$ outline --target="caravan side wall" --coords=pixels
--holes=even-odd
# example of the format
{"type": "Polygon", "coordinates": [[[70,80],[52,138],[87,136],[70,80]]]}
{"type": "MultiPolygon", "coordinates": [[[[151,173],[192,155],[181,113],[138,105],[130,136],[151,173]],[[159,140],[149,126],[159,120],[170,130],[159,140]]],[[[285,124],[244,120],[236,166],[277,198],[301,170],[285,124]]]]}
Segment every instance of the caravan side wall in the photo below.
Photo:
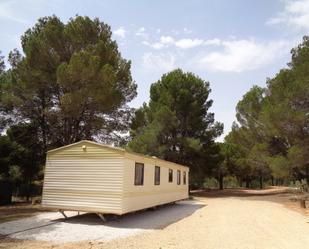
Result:
{"type": "Polygon", "coordinates": [[[124,156],[119,152],[96,145],[91,143],[83,142],[48,154],[46,165],[43,191],[42,204],[45,207],[66,210],[74,210],[92,212],[109,213],[122,214],[122,200],[124,156]],[[82,145],[87,146],[84,152],[82,145]]]}
{"type": "Polygon", "coordinates": [[[125,159],[124,176],[123,209],[124,213],[143,209],[154,206],[172,202],[188,198],[189,172],[187,167],[178,166],[178,165],[160,160],[144,158],[137,156],[127,154],[125,159]],[[143,185],[137,186],[134,184],[135,174],[135,163],[144,163],[144,181],[143,185]],[[160,166],[160,184],[155,186],[154,182],[155,166],[160,166]],[[169,177],[169,169],[173,169],[173,181],[169,183],[168,175],[169,177]],[[177,170],[181,171],[180,183],[178,186],[177,182],[177,170]],[[183,175],[186,171],[186,183],[185,185],[183,175]]]}

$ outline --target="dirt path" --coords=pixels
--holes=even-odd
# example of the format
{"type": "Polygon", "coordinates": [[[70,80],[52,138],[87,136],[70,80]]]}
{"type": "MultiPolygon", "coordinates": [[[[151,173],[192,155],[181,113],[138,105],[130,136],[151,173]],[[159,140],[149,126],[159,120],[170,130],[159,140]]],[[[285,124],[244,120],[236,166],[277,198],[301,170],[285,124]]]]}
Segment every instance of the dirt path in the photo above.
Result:
{"type": "Polygon", "coordinates": [[[79,249],[84,248],[90,248],[94,249],[99,248],[106,249],[121,248],[170,249],[174,248],[181,249],[193,248],[214,249],[278,249],[305,248],[309,248],[309,217],[289,209],[283,205],[276,202],[276,198],[282,198],[285,196],[261,195],[244,195],[223,195],[219,196],[213,195],[207,195],[196,198],[206,205],[198,209],[189,216],[177,221],[162,229],[157,229],[134,236],[107,242],[91,241],[76,243],[68,243],[59,245],[52,245],[46,242],[31,241],[6,243],[2,244],[3,248],[75,248],[79,249]]]}
{"type": "Polygon", "coordinates": [[[302,215],[294,211],[288,209],[279,204],[269,201],[251,200],[250,197],[241,199],[236,197],[230,198],[225,197],[221,198],[205,198],[201,199],[208,205],[197,211],[191,216],[171,225],[163,230],[153,232],[106,244],[103,248],[146,248],[150,249],[155,248],[183,248],[236,249],[274,249],[309,248],[309,219],[302,215]]]}

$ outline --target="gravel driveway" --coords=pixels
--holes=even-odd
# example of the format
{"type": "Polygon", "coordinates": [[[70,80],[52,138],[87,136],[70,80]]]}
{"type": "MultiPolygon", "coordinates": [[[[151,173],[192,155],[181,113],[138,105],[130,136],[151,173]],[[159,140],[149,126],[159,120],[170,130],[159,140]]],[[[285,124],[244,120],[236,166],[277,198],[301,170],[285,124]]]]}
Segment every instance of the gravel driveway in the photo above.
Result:
{"type": "Polygon", "coordinates": [[[309,248],[309,217],[306,217],[296,212],[286,208],[280,204],[269,201],[256,200],[249,198],[225,197],[227,198],[205,198],[201,199],[207,206],[198,210],[191,216],[171,225],[164,229],[150,233],[115,241],[98,248],[144,248],[150,249],[169,248],[186,249],[188,248],[201,249],[288,249],[309,248]]]}
{"type": "MultiPolygon", "coordinates": [[[[111,221],[103,224],[94,216],[88,215],[65,222],[58,222],[50,226],[46,231],[44,227],[11,235],[16,238],[39,239],[45,242],[35,240],[9,243],[3,244],[4,248],[14,248],[18,249],[25,248],[43,249],[50,248],[81,249],[87,248],[98,249],[128,248],[149,249],[185,249],[189,248],[200,249],[274,249],[309,248],[309,217],[287,208],[280,204],[273,201],[274,196],[250,197],[234,197],[223,196],[219,198],[211,197],[198,197],[198,202],[194,201],[181,202],[177,205],[164,207],[154,211],[140,212],[126,216],[117,221],[111,221]],[[70,243],[59,244],[59,242],[69,242],[70,243]],[[53,244],[48,240],[53,240],[53,244]],[[80,241],[85,239],[88,241],[80,241]]],[[[8,230],[8,223],[0,225],[0,233],[8,230]]]]}
{"type": "Polygon", "coordinates": [[[65,212],[70,218],[65,220],[61,214],[57,212],[42,213],[33,217],[21,219],[0,224],[0,235],[4,235],[11,238],[27,240],[32,240],[49,241],[54,243],[75,242],[90,240],[93,241],[107,241],[115,239],[122,238],[138,234],[143,232],[147,232],[162,228],[183,218],[190,215],[205,205],[194,201],[181,201],[173,205],[168,205],[160,207],[154,210],[146,210],[126,215],[119,218],[111,217],[104,223],[96,214],[84,214],[77,216],[77,212],[65,212]]]}

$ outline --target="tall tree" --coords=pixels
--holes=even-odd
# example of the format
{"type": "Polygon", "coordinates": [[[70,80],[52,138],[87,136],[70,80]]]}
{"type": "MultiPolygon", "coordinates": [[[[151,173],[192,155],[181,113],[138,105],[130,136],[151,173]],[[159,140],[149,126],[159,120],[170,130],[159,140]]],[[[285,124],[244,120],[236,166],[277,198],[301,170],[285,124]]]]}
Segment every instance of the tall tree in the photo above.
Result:
{"type": "Polygon", "coordinates": [[[219,143],[221,158],[222,156],[221,161],[218,165],[218,166],[214,168],[214,172],[213,173],[217,180],[219,184],[219,189],[222,190],[224,189],[224,177],[230,174],[233,170],[235,162],[235,156],[237,153],[235,145],[232,144],[225,141],[224,143],[219,143]]]}
{"type": "Polygon", "coordinates": [[[229,173],[236,176],[238,180],[240,185],[244,182],[246,183],[246,186],[248,189],[253,178],[252,166],[249,161],[248,158],[253,143],[251,135],[248,131],[248,129],[244,127],[240,127],[235,123],[234,123],[230,132],[225,138],[225,143],[229,144],[235,148],[233,151],[234,163],[235,163],[234,167],[230,169],[229,173]]]}
{"type": "Polygon", "coordinates": [[[237,105],[237,119],[240,125],[237,129],[233,129],[227,138],[244,150],[243,158],[249,165],[252,178],[260,178],[261,186],[263,176],[269,175],[281,182],[285,179],[298,180],[306,178],[309,183],[309,157],[307,152],[309,148],[309,120],[308,116],[309,98],[309,80],[308,76],[309,68],[309,37],[304,37],[303,42],[298,46],[292,50],[292,59],[287,68],[283,69],[273,78],[267,80],[267,88],[263,89],[256,87],[252,88],[237,105]]]}
{"type": "Polygon", "coordinates": [[[0,132],[1,134],[7,125],[8,117],[4,115],[2,115],[6,110],[5,104],[4,106],[3,104],[3,100],[5,99],[6,93],[8,86],[9,78],[9,74],[5,69],[4,55],[3,57],[1,54],[1,50],[0,53],[0,115],[0,132]]]}
{"type": "Polygon", "coordinates": [[[264,142],[267,141],[267,134],[264,123],[261,120],[262,111],[265,100],[265,89],[254,85],[243,97],[238,103],[236,109],[236,118],[241,127],[234,126],[231,133],[227,138],[228,141],[236,146],[242,151],[241,155],[243,158],[238,160],[239,168],[243,168],[239,172],[247,174],[239,177],[246,180],[246,186],[249,187],[250,181],[255,178],[258,178],[260,183],[260,188],[263,188],[263,177],[269,177],[270,171],[268,161],[268,144],[264,142]]]}
{"type": "Polygon", "coordinates": [[[284,157],[289,161],[290,169],[290,177],[295,179],[304,178],[309,182],[309,157],[307,152],[309,148],[309,119],[308,115],[309,99],[309,74],[309,37],[304,37],[303,42],[291,51],[292,55],[292,59],[287,68],[282,70],[273,78],[268,80],[267,85],[268,86],[265,107],[263,113],[263,121],[273,135],[280,143],[279,155],[284,157]]]}
{"type": "Polygon", "coordinates": [[[132,141],[129,144],[129,148],[135,151],[156,156],[171,161],[187,165],[191,167],[191,177],[201,184],[206,172],[211,170],[212,165],[218,161],[219,151],[214,141],[214,139],[222,133],[223,125],[214,121],[214,114],[208,111],[212,104],[212,100],[208,100],[210,91],[209,83],[191,73],[186,73],[179,69],[163,75],[160,80],[151,85],[149,104],[144,106],[137,111],[132,123],[131,130],[132,141]]]}
{"type": "Polygon", "coordinates": [[[7,136],[3,135],[1,135],[0,138],[0,180],[4,179],[8,179],[10,177],[9,170],[10,172],[11,160],[11,154],[13,150],[13,146],[12,146],[11,142],[7,136]]]}
{"type": "Polygon", "coordinates": [[[15,49],[9,57],[12,68],[12,86],[7,93],[10,97],[6,98],[5,105],[11,106],[10,113],[14,115],[17,122],[30,120],[32,125],[36,127],[43,146],[43,151],[50,147],[68,144],[83,139],[95,139],[107,140],[117,138],[118,132],[126,132],[131,109],[126,104],[136,96],[136,85],[132,79],[130,71],[130,62],[122,58],[116,43],[111,37],[112,33],[110,27],[98,19],[91,20],[90,18],[78,16],[69,20],[67,24],[62,23],[56,16],[40,18],[34,27],[26,31],[21,40],[24,57],[15,49]]]}

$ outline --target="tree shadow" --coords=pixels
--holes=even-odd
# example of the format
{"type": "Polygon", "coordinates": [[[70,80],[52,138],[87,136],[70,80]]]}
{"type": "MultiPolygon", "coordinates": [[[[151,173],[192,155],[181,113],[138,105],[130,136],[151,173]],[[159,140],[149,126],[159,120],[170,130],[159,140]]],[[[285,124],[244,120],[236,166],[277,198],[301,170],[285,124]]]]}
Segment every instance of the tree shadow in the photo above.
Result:
{"type": "Polygon", "coordinates": [[[96,214],[88,213],[81,215],[73,217],[63,221],[69,223],[74,224],[103,225],[108,227],[119,228],[149,229],[162,229],[169,225],[178,221],[193,214],[194,212],[203,207],[207,205],[206,204],[190,200],[185,201],[181,201],[174,204],[168,204],[160,206],[126,214],[121,216],[113,215],[104,215],[107,221],[103,222],[96,214]]]}
{"type": "Polygon", "coordinates": [[[277,188],[269,187],[271,188],[261,189],[251,189],[239,188],[235,188],[220,190],[210,190],[194,191],[193,190],[192,195],[196,197],[216,198],[229,197],[262,197],[269,196],[284,195],[295,194],[291,188],[277,188]]]}

